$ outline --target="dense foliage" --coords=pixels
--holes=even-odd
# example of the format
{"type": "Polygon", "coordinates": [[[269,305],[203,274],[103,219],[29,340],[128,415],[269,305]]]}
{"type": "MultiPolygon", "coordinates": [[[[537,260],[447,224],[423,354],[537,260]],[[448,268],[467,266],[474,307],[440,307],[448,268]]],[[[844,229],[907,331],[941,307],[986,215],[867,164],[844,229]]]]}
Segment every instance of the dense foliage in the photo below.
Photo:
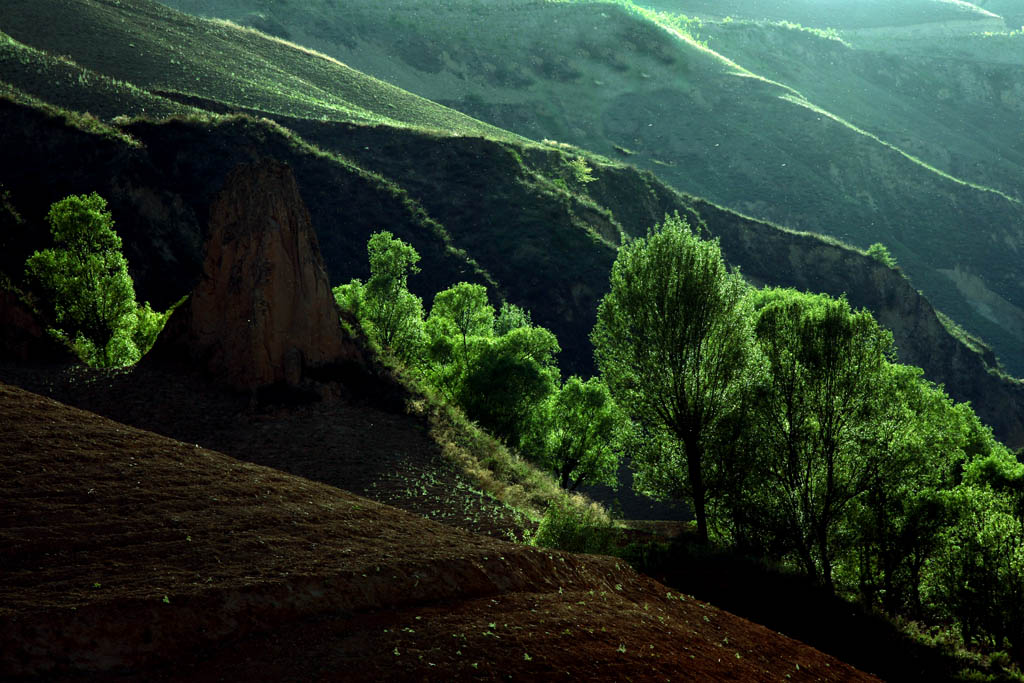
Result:
{"type": "Polygon", "coordinates": [[[689,502],[697,517],[698,537],[796,569],[827,590],[860,599],[866,605],[906,619],[957,626],[963,642],[992,650],[1011,649],[1019,661],[1024,648],[1024,466],[984,428],[968,404],[954,404],[941,388],[923,379],[921,369],[895,363],[892,338],[866,310],[852,310],[846,300],[782,289],[754,290],[726,270],[716,243],[699,240],[678,217],[670,217],[647,236],[621,249],[593,334],[598,365],[613,397],[632,421],[632,433],[625,441],[634,455],[638,481],[646,492],[689,502]]]}
{"type": "Polygon", "coordinates": [[[529,312],[505,301],[496,314],[483,285],[460,282],[436,294],[426,318],[421,301],[407,289],[408,276],[417,272],[418,253],[386,231],[374,234],[368,243],[371,277],[365,284],[356,279],[334,289],[336,301],[343,308],[355,314],[373,342],[433,390],[462,409],[467,416],[556,475],[567,490],[596,483],[615,485],[619,456],[612,444],[621,420],[606,388],[596,378],[585,382],[572,376],[563,385],[555,358],[561,349],[553,332],[533,324],[529,312]]]}
{"type": "MultiPolygon", "coordinates": [[[[1020,654],[1024,645],[1024,466],[990,435],[967,404],[955,404],[917,368],[895,363],[892,338],[867,311],[852,309],[846,300],[785,289],[754,289],[725,266],[717,242],[702,240],[679,216],[668,216],[662,224],[620,248],[592,336],[600,378],[561,380],[555,360],[560,345],[549,330],[533,325],[529,313],[505,302],[496,314],[485,287],[462,282],[436,294],[428,315],[406,286],[419,255],[385,232],[370,238],[371,278],[365,285],[357,280],[334,290],[340,304],[354,312],[382,350],[501,439],[555,474],[566,490],[595,483],[614,484],[621,453],[631,455],[637,488],[646,494],[685,501],[696,514],[698,539],[795,569],[828,593],[845,595],[895,617],[954,627],[965,644],[1020,654]]],[[[545,516],[534,542],[592,551],[614,551],[613,528],[556,506],[545,516]]]]}
{"type": "Polygon", "coordinates": [[[646,237],[624,244],[612,269],[610,291],[600,303],[592,337],[598,369],[616,401],[627,411],[640,437],[631,440],[640,488],[659,496],[688,497],[697,520],[699,537],[707,540],[707,498],[715,492],[707,480],[708,460],[718,452],[710,443],[741,402],[746,360],[752,349],[749,316],[745,311],[747,286],[738,274],[726,270],[717,243],[700,240],[678,216],[673,216],[646,237]]]}
{"type": "Polygon", "coordinates": [[[134,363],[152,346],[168,315],[154,312],[148,303],[138,306],[127,262],[121,251],[123,242],[113,229],[114,223],[105,200],[95,192],[89,195],[70,196],[53,204],[47,216],[54,246],[34,253],[26,262],[26,277],[47,317],[54,322],[54,334],[69,342],[83,359],[92,366],[117,367],[134,363]]]}

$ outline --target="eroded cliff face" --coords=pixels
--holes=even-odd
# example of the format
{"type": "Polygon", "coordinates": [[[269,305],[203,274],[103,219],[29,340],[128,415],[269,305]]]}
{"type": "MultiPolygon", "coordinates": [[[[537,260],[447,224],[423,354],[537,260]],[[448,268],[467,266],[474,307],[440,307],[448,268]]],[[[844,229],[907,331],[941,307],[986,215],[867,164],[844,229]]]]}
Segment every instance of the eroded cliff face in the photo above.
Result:
{"type": "Polygon", "coordinates": [[[188,301],[174,312],[158,344],[157,355],[167,355],[173,349],[200,363],[232,387],[250,390],[276,384],[298,387],[311,370],[346,361],[362,361],[360,349],[344,334],[315,233],[291,169],[280,162],[268,160],[239,166],[229,174],[223,190],[211,206],[209,230],[201,279],[188,301]]]}

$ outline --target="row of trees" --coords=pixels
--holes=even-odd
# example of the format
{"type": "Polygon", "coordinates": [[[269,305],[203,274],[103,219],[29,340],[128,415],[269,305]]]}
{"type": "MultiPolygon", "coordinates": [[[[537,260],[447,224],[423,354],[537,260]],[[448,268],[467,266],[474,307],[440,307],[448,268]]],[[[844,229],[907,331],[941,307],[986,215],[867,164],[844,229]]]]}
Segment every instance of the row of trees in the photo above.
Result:
{"type": "Polygon", "coordinates": [[[337,304],[355,314],[369,337],[440,394],[461,407],[468,416],[557,475],[564,489],[599,483],[615,486],[619,454],[613,442],[624,420],[600,379],[583,380],[573,376],[563,382],[555,358],[561,349],[554,334],[532,322],[529,312],[505,302],[496,312],[483,285],[462,282],[436,294],[427,315],[421,299],[408,290],[408,277],[418,272],[419,256],[415,249],[385,231],[372,235],[368,243],[370,277],[365,283],[358,279],[334,289],[337,304]]]}
{"type": "Polygon", "coordinates": [[[592,337],[601,376],[630,419],[629,450],[638,469],[637,485],[648,494],[686,500],[693,508],[700,536],[794,566],[827,588],[851,593],[894,614],[958,623],[965,640],[979,639],[994,647],[1024,646],[1024,467],[979,421],[967,404],[954,404],[940,387],[923,379],[920,369],[895,363],[892,338],[866,310],[853,311],[846,300],[782,289],[754,289],[725,267],[717,242],[700,240],[677,215],[620,250],[592,337]]]}
{"type": "Polygon", "coordinates": [[[846,300],[782,289],[754,289],[724,264],[717,242],[702,240],[676,215],[620,249],[592,336],[599,378],[561,380],[555,361],[558,340],[520,308],[505,304],[496,313],[483,286],[461,283],[436,295],[428,315],[406,284],[419,259],[414,249],[383,232],[369,242],[371,277],[335,289],[339,304],[355,312],[371,337],[483,426],[556,474],[566,489],[597,482],[613,484],[620,454],[628,454],[636,471],[635,486],[649,496],[686,501],[695,514],[699,536],[794,567],[814,581],[897,615],[958,624],[966,641],[979,640],[993,647],[1024,647],[1024,466],[982,426],[968,404],[956,404],[916,368],[895,363],[892,338],[867,311],[851,309],[846,300]]]}

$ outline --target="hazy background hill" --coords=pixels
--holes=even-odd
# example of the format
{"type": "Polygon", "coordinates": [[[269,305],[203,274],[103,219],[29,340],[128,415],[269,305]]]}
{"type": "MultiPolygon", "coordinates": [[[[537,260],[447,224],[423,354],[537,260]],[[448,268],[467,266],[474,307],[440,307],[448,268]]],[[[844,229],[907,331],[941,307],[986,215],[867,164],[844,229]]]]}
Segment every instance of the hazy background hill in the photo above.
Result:
{"type": "MultiPolygon", "coordinates": [[[[485,3],[347,2],[342,12],[320,0],[297,4],[242,2],[235,0],[167,0],[181,9],[227,17],[320,49],[361,70],[524,136],[566,141],[649,169],[674,186],[749,215],[795,228],[829,234],[862,248],[878,240],[888,245],[913,282],[934,304],[990,343],[1011,374],[1024,374],[1024,286],[1017,274],[1024,237],[1024,213],[1019,194],[1024,172],[1024,141],[1018,124],[1024,112],[1024,73],[1016,62],[1024,36],[1006,34],[1006,20],[990,11],[965,3],[929,1],[825,3],[714,3],[715,14],[840,27],[840,33],[803,30],[797,26],[742,21],[691,23],[650,15],[613,3],[544,3],[525,0],[485,3]]],[[[710,11],[711,3],[679,1],[654,3],[660,9],[695,15],[710,11]]]]}
{"type": "Polygon", "coordinates": [[[722,18],[728,17],[759,20],[788,21],[819,28],[856,29],[909,26],[950,22],[982,22],[995,20],[995,26],[1001,28],[1000,9],[991,6],[988,12],[984,7],[990,5],[1013,6],[1014,0],[969,3],[960,0],[647,0],[642,5],[665,11],[722,18]]]}

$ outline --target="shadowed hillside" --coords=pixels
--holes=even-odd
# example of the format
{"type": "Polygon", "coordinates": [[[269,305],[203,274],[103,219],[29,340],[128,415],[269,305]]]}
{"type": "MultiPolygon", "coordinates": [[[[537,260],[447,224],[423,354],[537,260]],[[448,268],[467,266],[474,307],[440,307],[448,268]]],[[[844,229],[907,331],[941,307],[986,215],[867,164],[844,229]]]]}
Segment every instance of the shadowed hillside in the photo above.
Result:
{"type": "MultiPolygon", "coordinates": [[[[1011,374],[1024,372],[1024,295],[1017,266],[1024,241],[1024,208],[1017,194],[1024,172],[1017,138],[1007,139],[1003,122],[1019,120],[1020,69],[1007,66],[993,68],[954,56],[942,61],[871,60],[838,42],[786,31],[786,49],[756,51],[757,27],[718,46],[714,33],[611,3],[451,2],[429,10],[415,3],[350,2],[341,14],[324,2],[271,6],[210,0],[172,4],[286,32],[293,40],[316,47],[360,69],[529,138],[562,140],[648,168],[674,187],[751,216],[798,229],[826,233],[862,248],[879,241],[887,244],[913,282],[939,308],[991,344],[1011,374]],[[907,126],[921,110],[936,123],[913,129],[907,126]],[[711,37],[710,50],[676,28],[711,37]],[[754,41],[753,47],[729,51],[737,41],[754,41]],[[878,117],[896,103],[893,119],[878,117]],[[978,122],[962,113],[983,112],[978,122]],[[774,62],[790,55],[783,68],[774,62]]],[[[967,3],[886,3],[894,23],[968,21],[965,31],[1003,30],[1004,21],[967,3]]]]}
{"type": "Polygon", "coordinates": [[[0,520],[0,541],[5,549],[0,569],[0,632],[6,645],[0,663],[1,675],[117,675],[119,680],[217,680],[224,675],[258,681],[312,679],[378,680],[396,676],[462,677],[631,675],[649,679],[671,675],[740,678],[791,676],[793,680],[875,680],[820,652],[668,589],[607,558],[573,555],[510,544],[467,533],[326,486],[131,428],[4,385],[0,387],[0,418],[7,427],[0,460],[5,504],[0,520]]]}
{"type": "MultiPolygon", "coordinates": [[[[533,310],[535,320],[556,332],[564,349],[562,363],[568,372],[588,372],[592,366],[588,336],[621,231],[637,235],[677,209],[722,238],[729,258],[761,282],[802,286],[837,294],[849,292],[853,303],[871,308],[894,329],[903,360],[921,366],[960,400],[972,400],[999,436],[1014,445],[1024,432],[1019,383],[990,375],[991,356],[950,339],[929,307],[898,275],[900,307],[870,273],[879,266],[862,255],[809,236],[797,236],[677,194],[648,174],[590,156],[597,180],[586,185],[575,180],[569,161],[583,152],[570,148],[449,135],[410,128],[276,116],[287,128],[253,118],[212,114],[240,109],[209,98],[165,92],[163,108],[192,113],[166,123],[119,121],[117,128],[92,117],[47,108],[31,96],[9,86],[2,104],[6,125],[0,135],[6,152],[20,164],[6,166],[0,177],[24,219],[16,231],[8,231],[0,268],[17,280],[25,258],[46,239],[42,219],[49,204],[71,193],[98,191],[110,200],[141,297],[163,308],[190,290],[198,276],[203,231],[213,196],[234,165],[270,155],[291,165],[318,235],[332,284],[366,276],[364,245],[371,232],[385,227],[416,247],[423,257],[423,272],[409,284],[425,298],[461,279],[491,284],[493,293],[533,310]],[[730,246],[745,233],[739,225],[760,226],[753,232],[778,241],[783,250],[765,249],[747,237],[742,249],[730,246]],[[843,269],[811,256],[821,251],[842,255],[843,269]]],[[[53,88],[31,76],[23,60],[46,72],[48,56],[11,42],[3,69],[40,96],[60,102],[68,91],[76,98],[88,96],[90,110],[138,112],[153,101],[150,92],[120,81],[96,90],[53,88]]],[[[122,73],[129,71],[132,38],[112,22],[100,37],[108,49],[125,52],[122,73]]],[[[81,12],[118,11],[128,27],[150,15],[129,5],[80,4],[81,12]]],[[[64,83],[93,79],[81,65],[67,57],[60,61],[64,83]]],[[[216,93],[219,81],[214,78],[203,87],[216,93]]],[[[322,60],[298,49],[302,59],[322,60]]],[[[256,34],[235,30],[248,41],[256,34]]],[[[269,114],[252,108],[254,117],[269,114]]]]}

